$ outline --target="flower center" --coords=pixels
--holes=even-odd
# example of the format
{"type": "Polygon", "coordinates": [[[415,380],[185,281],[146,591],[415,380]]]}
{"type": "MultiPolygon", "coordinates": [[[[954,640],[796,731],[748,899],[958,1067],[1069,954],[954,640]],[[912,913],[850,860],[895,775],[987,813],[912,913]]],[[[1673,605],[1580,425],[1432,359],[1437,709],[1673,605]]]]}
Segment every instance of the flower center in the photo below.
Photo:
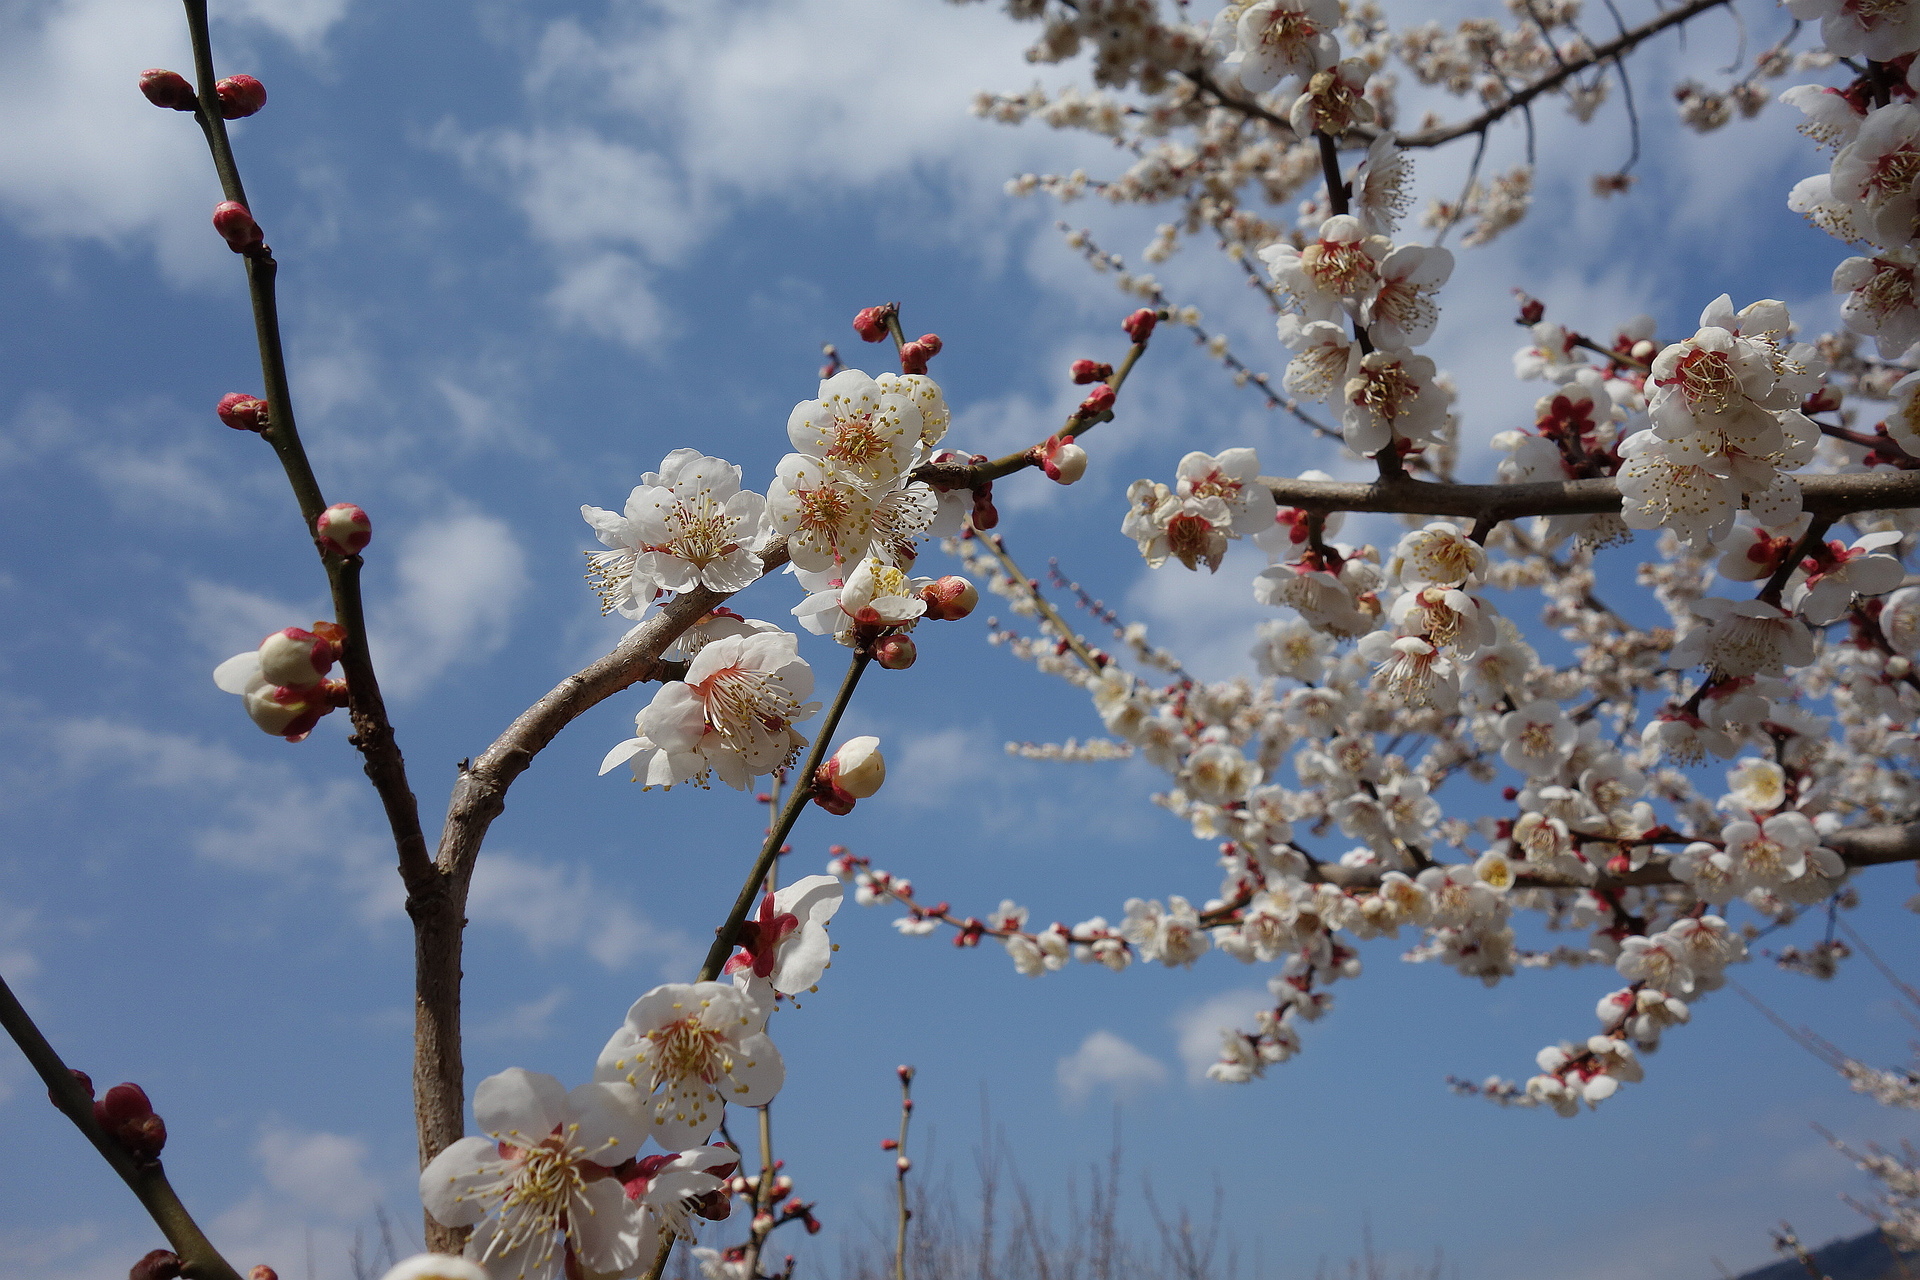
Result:
{"type": "Polygon", "coordinates": [[[791,723],[799,708],[798,701],[782,682],[767,673],[730,667],[716,672],[696,687],[705,701],[708,724],[728,739],[751,739],[757,731],[777,732],[791,723]]]}
{"type": "Polygon", "coordinates": [[[1867,310],[1883,320],[1894,313],[1913,307],[1915,301],[1915,274],[1912,268],[1876,258],[1874,262],[1875,272],[1859,293],[1867,310]]]}
{"type": "Polygon", "coordinates": [[[1409,403],[1420,394],[1419,385],[1397,361],[1374,368],[1363,368],[1359,387],[1350,397],[1352,403],[1365,409],[1390,424],[1410,411],[1409,403]]]}
{"type": "Polygon", "coordinates": [[[647,1032],[647,1037],[652,1043],[653,1087],[657,1089],[661,1084],[696,1078],[710,1086],[731,1069],[733,1063],[724,1048],[724,1037],[721,1032],[707,1027],[695,1017],[687,1017],[647,1032]]]}
{"type": "Polygon", "coordinates": [[[1867,181],[1870,203],[1879,204],[1908,193],[1920,178],[1920,151],[1904,145],[1884,155],[1875,163],[1867,181]]]}
{"type": "Polygon", "coordinates": [[[1343,296],[1353,296],[1372,291],[1377,281],[1375,259],[1356,241],[1335,241],[1321,240],[1307,247],[1301,254],[1302,267],[1323,291],[1343,296]]]}
{"type": "Polygon", "coordinates": [[[891,458],[891,434],[883,430],[889,423],[877,420],[873,412],[835,418],[831,442],[826,454],[827,458],[849,469],[860,471],[871,469],[876,460],[891,458]]]}

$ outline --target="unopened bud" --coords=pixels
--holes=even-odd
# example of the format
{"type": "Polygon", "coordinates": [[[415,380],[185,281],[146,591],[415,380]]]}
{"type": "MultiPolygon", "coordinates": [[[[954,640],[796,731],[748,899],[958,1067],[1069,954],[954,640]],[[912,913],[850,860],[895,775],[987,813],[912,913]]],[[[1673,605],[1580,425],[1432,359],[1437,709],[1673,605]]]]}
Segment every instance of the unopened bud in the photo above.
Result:
{"type": "Polygon", "coordinates": [[[263,84],[256,78],[243,74],[219,80],[216,85],[216,92],[221,104],[221,114],[226,120],[244,118],[257,113],[266,105],[267,92],[263,84]]]}
{"type": "Polygon", "coordinates": [[[916,341],[921,346],[925,348],[930,356],[937,356],[943,349],[943,342],[937,334],[922,334],[916,341]]]}
{"type": "Polygon", "coordinates": [[[101,1128],[137,1159],[150,1160],[157,1158],[165,1144],[167,1135],[164,1122],[152,1109],[148,1097],[137,1084],[123,1083],[108,1090],[104,1098],[94,1104],[95,1119],[101,1128]]]}
{"type": "Polygon", "coordinates": [[[992,499],[992,490],[990,483],[974,489],[973,506],[969,517],[974,530],[990,530],[998,525],[998,513],[992,499]]]}
{"type": "Polygon", "coordinates": [[[756,1233],[764,1234],[772,1230],[775,1225],[775,1220],[772,1214],[764,1211],[756,1214],[752,1222],[752,1228],[756,1233]]]}
{"type": "Polygon", "coordinates": [[[903,1083],[910,1083],[915,1077],[917,1073],[915,1068],[910,1065],[902,1064],[896,1068],[896,1074],[903,1083]]]}
{"type": "Polygon", "coordinates": [[[912,666],[917,659],[917,647],[911,637],[902,633],[885,637],[874,644],[873,651],[875,660],[882,668],[890,670],[904,670],[912,666]]]}
{"type": "Polygon", "coordinates": [[[323,547],[343,555],[357,555],[368,545],[371,535],[370,519],[362,508],[352,503],[337,503],[326,508],[316,520],[315,532],[323,547]]]}
{"type": "Polygon", "coordinates": [[[182,1274],[182,1264],[178,1256],[171,1251],[159,1249],[150,1252],[133,1265],[129,1272],[129,1280],[177,1280],[182,1274]]]}
{"type": "Polygon", "coordinates": [[[193,111],[197,105],[197,97],[191,84],[180,74],[169,70],[156,68],[143,71],[138,82],[141,93],[155,106],[180,111],[193,111]]]}
{"type": "MultiPolygon", "coordinates": [[[[90,1100],[94,1098],[95,1094],[94,1086],[89,1075],[79,1070],[69,1068],[69,1074],[81,1087],[90,1100]]],[[[49,1101],[58,1108],[61,1104],[58,1099],[50,1088],[48,1092],[49,1101]]]]}
{"type": "Polygon", "coordinates": [[[385,1273],[381,1280],[489,1280],[487,1271],[478,1264],[457,1256],[442,1254],[419,1254],[401,1261],[385,1273]]]}
{"type": "Polygon", "coordinates": [[[1042,469],[1048,478],[1063,485],[1073,484],[1084,475],[1088,459],[1086,451],[1070,437],[1064,438],[1057,436],[1049,439],[1041,448],[1040,455],[1042,469]]]}
{"type": "Polygon", "coordinates": [[[1083,419],[1091,418],[1110,411],[1116,399],[1114,388],[1104,383],[1095,386],[1078,408],[1075,416],[1083,419]]]}
{"type": "Polygon", "coordinates": [[[270,684],[301,688],[321,683],[340,653],[340,645],[334,638],[297,628],[286,628],[267,637],[259,647],[260,674],[270,684]]]}
{"type": "Polygon", "coordinates": [[[265,249],[263,232],[246,206],[234,201],[224,201],[216,206],[213,215],[213,225],[234,253],[249,254],[265,249]]]}
{"type": "Polygon", "coordinates": [[[277,1271],[269,1265],[263,1264],[256,1264],[249,1270],[249,1280],[278,1280],[277,1271]]]}
{"type": "Polygon", "coordinates": [[[1658,351],[1658,347],[1651,340],[1643,339],[1636,342],[1631,348],[1629,353],[1634,359],[1644,362],[1651,361],[1658,351]]]}
{"type": "Polygon", "coordinates": [[[1545,306],[1541,300],[1521,294],[1518,318],[1519,323],[1530,326],[1539,323],[1544,315],[1545,306]]]}
{"type": "Polygon", "coordinates": [[[217,415],[223,423],[233,429],[262,432],[270,425],[270,404],[264,400],[247,393],[233,392],[222,397],[216,408],[217,415]]]}
{"type": "Polygon", "coordinates": [[[891,1138],[887,1138],[880,1141],[881,1150],[892,1151],[897,1149],[899,1145],[898,1140],[891,1138]]]}
{"type": "Polygon", "coordinates": [[[852,322],[856,332],[864,341],[872,343],[883,341],[889,335],[889,327],[887,322],[892,310],[889,306],[877,306],[861,309],[852,322]]]}
{"type": "Polygon", "coordinates": [[[935,351],[916,341],[903,344],[899,354],[902,371],[908,374],[925,374],[928,363],[935,351]]]}
{"type": "Polygon", "coordinates": [[[1150,309],[1142,308],[1128,316],[1123,322],[1123,329],[1135,343],[1145,343],[1155,328],[1158,318],[1156,312],[1150,309]]]}
{"type": "Polygon", "coordinates": [[[945,621],[962,619],[969,615],[977,605],[979,598],[978,590],[967,578],[949,574],[922,588],[920,594],[926,605],[926,618],[945,621]]]}
{"type": "Polygon", "coordinates": [[[861,735],[844,743],[822,769],[836,787],[857,799],[870,797],[880,789],[885,780],[886,768],[878,737],[861,735]]]}
{"type": "Polygon", "coordinates": [[[1114,373],[1111,365],[1087,359],[1079,359],[1072,362],[1070,369],[1072,380],[1075,384],[1082,385],[1103,381],[1114,373]]]}
{"type": "Polygon", "coordinates": [[[900,1156],[896,1158],[896,1167],[900,1173],[904,1174],[910,1170],[912,1166],[911,1161],[907,1156],[900,1156]]]}
{"type": "Polygon", "coordinates": [[[291,742],[302,741],[322,717],[336,707],[327,683],[323,683],[304,688],[262,684],[245,695],[245,706],[250,717],[263,731],[291,742]]]}

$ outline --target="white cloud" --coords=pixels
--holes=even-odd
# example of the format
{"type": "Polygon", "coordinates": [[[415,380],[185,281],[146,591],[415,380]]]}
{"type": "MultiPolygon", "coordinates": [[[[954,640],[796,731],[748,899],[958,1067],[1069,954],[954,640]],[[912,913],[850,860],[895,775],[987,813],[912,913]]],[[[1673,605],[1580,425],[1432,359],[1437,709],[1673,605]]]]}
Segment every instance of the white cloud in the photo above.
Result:
{"type": "Polygon", "coordinates": [[[694,948],[679,930],[657,928],[601,883],[590,869],[539,863],[505,851],[489,849],[476,864],[467,911],[472,922],[510,928],[537,954],[577,945],[608,969],[624,967],[643,956],[653,957],[662,970],[688,967],[694,948]]]}
{"type": "Polygon", "coordinates": [[[419,693],[450,668],[489,657],[505,642],[512,611],[527,583],[524,554],[509,527],[501,520],[477,514],[459,514],[414,529],[400,539],[395,555],[399,593],[381,608],[369,608],[372,647],[383,688],[399,697],[419,693]]]}
{"type": "Polygon", "coordinates": [[[369,1153],[366,1144],[355,1138],[321,1132],[303,1133],[287,1129],[267,1128],[254,1148],[268,1183],[306,1208],[316,1209],[341,1219],[352,1219],[371,1212],[380,1199],[379,1185],[362,1167],[369,1153]]]}
{"type": "MultiPolygon", "coordinates": [[[[0,80],[10,87],[9,125],[0,135],[0,212],[31,234],[51,240],[99,241],[117,249],[151,243],[164,272],[177,283],[230,279],[232,257],[206,221],[220,192],[199,131],[188,115],[154,108],[136,91],[140,71],[158,65],[190,70],[192,60],[181,9],[144,0],[65,0],[54,4],[12,4],[0,9],[0,80]]],[[[343,14],[349,0],[243,0],[237,16],[309,50],[343,14]]]]}
{"type": "Polygon", "coordinates": [[[1248,989],[1221,993],[1182,1010],[1172,1019],[1177,1038],[1177,1051],[1185,1067],[1189,1081],[1197,1083],[1206,1081],[1206,1068],[1219,1059],[1222,1028],[1249,1028],[1258,1010],[1272,1008],[1273,998],[1264,990],[1248,989]]]}
{"type": "Polygon", "coordinates": [[[534,1000],[513,1005],[494,1016],[476,1019],[468,1028],[466,1034],[469,1039],[489,1042],[545,1040],[553,1035],[553,1015],[570,999],[570,992],[565,987],[559,987],[534,1000]]]}
{"type": "Polygon", "coordinates": [[[1088,1035],[1075,1052],[1059,1059],[1056,1065],[1056,1079],[1064,1099],[1071,1106],[1082,1106],[1095,1088],[1110,1087],[1118,1098],[1130,1097],[1145,1088],[1165,1085],[1169,1074],[1165,1065],[1110,1031],[1098,1030],[1088,1035]]]}

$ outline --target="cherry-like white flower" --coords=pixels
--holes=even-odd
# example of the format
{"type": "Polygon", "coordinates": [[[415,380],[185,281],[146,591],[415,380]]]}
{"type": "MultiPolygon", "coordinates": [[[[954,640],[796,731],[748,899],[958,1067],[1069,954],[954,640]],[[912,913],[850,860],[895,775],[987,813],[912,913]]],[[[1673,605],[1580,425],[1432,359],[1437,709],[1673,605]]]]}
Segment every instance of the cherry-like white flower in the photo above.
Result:
{"type": "Polygon", "coordinates": [[[1412,160],[1395,145],[1392,134],[1383,132],[1374,138],[1365,157],[1355,169],[1352,179],[1352,208],[1370,233],[1391,236],[1412,200],[1408,188],[1412,174],[1412,160]]]}
{"type": "Polygon", "coordinates": [[[1743,892],[1754,889],[1774,890],[1808,872],[1810,866],[1828,878],[1840,876],[1845,865],[1835,852],[1819,845],[1819,837],[1811,821],[1799,811],[1787,811],[1773,815],[1758,823],[1744,820],[1727,823],[1722,829],[1726,854],[1732,862],[1737,890],[1743,892]]]}
{"type": "Polygon", "coordinates": [[[628,1085],[596,1081],[568,1091],[555,1077],[513,1068],[482,1081],[474,1092],[474,1113],[485,1136],[461,1138],[439,1154],[420,1174],[420,1193],[429,1215],[448,1227],[474,1227],[463,1256],[488,1268],[496,1280],[557,1280],[578,1265],[595,1272],[619,1273],[639,1264],[643,1223],[613,1169],[638,1154],[647,1134],[636,1110],[639,1095],[628,1085]]]}
{"type": "Polygon", "coordinates": [[[1809,84],[1792,87],[1782,93],[1779,101],[1800,110],[1806,118],[1800,126],[1800,131],[1821,144],[1830,147],[1844,146],[1856,137],[1865,112],[1842,90],[1828,86],[1809,84]]]}
{"type": "Polygon", "coordinates": [[[414,1255],[398,1262],[381,1276],[380,1280],[490,1280],[487,1271],[476,1263],[455,1255],[427,1253],[414,1255]]]}
{"type": "Polygon", "coordinates": [[[1552,777],[1571,754],[1579,735],[1577,729],[1558,704],[1548,699],[1540,699],[1526,704],[1500,718],[1499,727],[1503,740],[1500,756],[1510,765],[1533,778],[1552,777]]]}
{"type": "Polygon", "coordinates": [[[1855,207],[1852,224],[1878,244],[1891,249],[1913,239],[1920,210],[1920,109],[1909,103],[1897,103],[1870,111],[1855,138],[1836,155],[1831,170],[1831,194],[1833,201],[1855,207]]]}
{"type": "Polygon", "coordinates": [[[796,452],[823,461],[837,473],[869,489],[888,484],[907,470],[919,445],[924,422],[919,403],[899,387],[890,391],[860,370],[844,369],[820,384],[818,399],[797,403],[789,418],[788,435],[796,452]]]}
{"type": "Polygon", "coordinates": [[[1797,611],[1815,626],[1826,626],[1845,616],[1857,596],[1879,596],[1902,586],[1906,568],[1896,556],[1880,553],[1882,548],[1899,546],[1905,536],[1896,530],[1863,535],[1848,547],[1832,541],[1819,567],[1807,575],[1794,603],[1797,611]]]}
{"type": "Polygon", "coordinates": [[[1261,94],[1289,76],[1305,76],[1339,61],[1339,47],[1335,34],[1342,18],[1338,0],[1259,0],[1241,11],[1236,28],[1239,80],[1248,91],[1261,94]]]}
{"type": "Polygon", "coordinates": [[[1484,549],[1452,522],[1436,521],[1403,536],[1388,563],[1388,573],[1403,587],[1411,590],[1426,586],[1461,587],[1477,582],[1485,572],[1487,561],[1484,549]]]}
{"type": "Polygon", "coordinates": [[[951,413],[941,389],[932,377],[925,374],[896,374],[888,372],[877,375],[875,381],[882,393],[902,396],[919,409],[921,416],[920,442],[930,450],[945,436],[951,421],[951,413]]]}
{"type": "Polygon", "coordinates": [[[737,944],[742,949],[728,960],[724,972],[733,975],[736,984],[751,990],[757,979],[783,995],[795,995],[816,985],[830,962],[833,948],[828,933],[828,922],[841,906],[845,889],[838,877],[812,874],[763,897],[757,915],[744,922],[737,944]]]}
{"type": "Polygon", "coordinates": [[[1899,360],[1920,337],[1920,289],[1915,276],[1920,254],[1903,245],[1866,257],[1850,257],[1836,266],[1832,279],[1833,292],[1845,295],[1842,304],[1842,316],[1849,330],[1875,339],[1883,359],[1899,360]]]}
{"type": "Polygon", "coordinates": [[[1448,281],[1454,265],[1453,255],[1446,248],[1406,245],[1394,249],[1378,266],[1378,289],[1362,305],[1362,319],[1368,325],[1368,336],[1377,347],[1413,347],[1426,342],[1431,336],[1440,314],[1431,296],[1448,281]]]}
{"type": "Polygon", "coordinates": [[[1617,475],[1623,501],[1621,520],[1631,529],[1669,528],[1696,550],[1715,544],[1732,528],[1740,497],[1739,487],[1727,476],[1719,474],[1648,430],[1631,435],[1618,447],[1625,464],[1617,475]]]}
{"type": "Polygon", "coordinates": [[[632,491],[622,514],[583,505],[582,515],[608,550],[589,555],[590,576],[603,599],[603,610],[638,618],[661,592],[684,592],[700,587],[723,592],[736,592],[759,578],[760,564],[753,551],[764,513],[765,498],[740,487],[741,467],[687,448],[668,453],[658,473],[647,473],[632,491]]]}
{"type": "Polygon", "coordinates": [[[1294,395],[1316,400],[1325,400],[1344,386],[1351,357],[1352,341],[1345,325],[1331,320],[1307,320],[1290,312],[1281,314],[1277,322],[1278,337],[1294,353],[1283,376],[1283,386],[1294,395]]]}
{"type": "Polygon", "coordinates": [[[1171,555],[1191,570],[1203,563],[1216,573],[1233,533],[1235,514],[1224,499],[1216,495],[1182,498],[1163,484],[1143,479],[1130,484],[1127,495],[1131,507],[1120,529],[1124,535],[1135,539],[1149,567],[1159,568],[1171,555]]]}
{"type": "Polygon", "coordinates": [[[659,985],[638,1000],[601,1053],[596,1070],[597,1080],[624,1083],[638,1091],[638,1106],[645,1133],[669,1151],[693,1146],[719,1126],[727,1102],[755,1108],[771,1100],[784,1082],[784,1064],[763,1027],[769,1011],[733,985],[715,982],[659,985]]]}
{"type": "Polygon", "coordinates": [[[1828,53],[1841,58],[1857,56],[1878,61],[1890,61],[1920,48],[1920,6],[1905,0],[1786,0],[1785,6],[1796,19],[1820,22],[1821,38],[1828,53]]]}
{"type": "Polygon", "coordinates": [[[1364,355],[1354,348],[1341,398],[1341,434],[1349,448],[1367,457],[1392,446],[1395,439],[1431,443],[1446,421],[1448,397],[1435,382],[1436,367],[1431,359],[1404,349],[1380,349],[1364,355]]]}
{"type": "Polygon", "coordinates": [[[1145,960],[1158,960],[1171,967],[1189,966],[1210,948],[1211,941],[1197,914],[1186,899],[1176,895],[1169,898],[1165,907],[1157,900],[1129,899],[1125,904],[1127,915],[1119,930],[1121,935],[1136,946],[1145,960]]]}
{"type": "Polygon", "coordinates": [[[1789,612],[1760,600],[1733,600],[1711,597],[1698,600],[1692,608],[1706,624],[1687,633],[1673,649],[1671,661],[1678,667],[1705,664],[1721,675],[1735,678],[1760,674],[1782,677],[1788,668],[1804,666],[1814,660],[1813,636],[1805,624],[1789,612]]]}
{"type": "Polygon", "coordinates": [[[913,578],[874,557],[861,560],[841,583],[833,580],[831,570],[815,574],[797,573],[811,594],[791,611],[805,629],[816,635],[832,635],[843,644],[852,646],[886,628],[908,629],[926,613],[927,603],[920,590],[933,582],[932,578],[913,578]]]}
{"type": "Polygon", "coordinates": [[[1231,536],[1238,537],[1261,533],[1274,523],[1276,504],[1270,490],[1258,483],[1260,464],[1256,451],[1250,448],[1230,448],[1215,456],[1197,451],[1186,454],[1176,468],[1176,492],[1182,500],[1218,498],[1225,503],[1230,517],[1231,536]]]}
{"type": "Polygon", "coordinates": [[[1360,220],[1352,215],[1335,215],[1324,220],[1315,238],[1299,249],[1283,240],[1260,250],[1259,255],[1275,282],[1286,292],[1309,320],[1338,320],[1343,301],[1357,305],[1378,288],[1380,263],[1392,250],[1392,242],[1382,236],[1369,234],[1360,220]]]}
{"type": "Polygon", "coordinates": [[[771,530],[786,538],[792,563],[800,569],[823,570],[866,555],[874,536],[875,499],[866,488],[816,457],[791,453],[782,459],[766,501],[766,519],[771,530]]]}
{"type": "Polygon", "coordinates": [[[704,785],[710,774],[743,791],[751,779],[791,764],[807,741],[792,726],[818,712],[819,704],[804,701],[813,689],[810,666],[797,655],[797,639],[790,633],[778,631],[722,638],[705,645],[690,664],[686,680],[666,683],[636,719],[638,736],[616,746],[602,761],[601,774],[629,762],[636,780],[649,787],[691,782],[704,785]]]}

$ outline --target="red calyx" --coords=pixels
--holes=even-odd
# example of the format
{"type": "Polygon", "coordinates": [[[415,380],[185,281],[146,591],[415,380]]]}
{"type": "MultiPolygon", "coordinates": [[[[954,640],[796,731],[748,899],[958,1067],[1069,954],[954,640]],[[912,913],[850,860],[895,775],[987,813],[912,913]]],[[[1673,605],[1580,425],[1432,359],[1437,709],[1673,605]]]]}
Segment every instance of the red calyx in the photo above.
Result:
{"type": "Polygon", "coordinates": [[[1122,328],[1136,344],[1143,344],[1148,340],[1158,321],[1158,316],[1154,310],[1143,308],[1128,316],[1123,322],[1122,328]]]}
{"type": "Polygon", "coordinates": [[[169,70],[156,68],[143,71],[138,80],[139,89],[149,102],[158,107],[180,111],[194,111],[197,105],[197,97],[190,83],[178,73],[169,70]]]}
{"type": "Polygon", "coordinates": [[[220,101],[222,117],[226,119],[244,118],[257,113],[266,105],[267,92],[260,80],[248,75],[237,75],[217,81],[216,93],[220,101]]]}

